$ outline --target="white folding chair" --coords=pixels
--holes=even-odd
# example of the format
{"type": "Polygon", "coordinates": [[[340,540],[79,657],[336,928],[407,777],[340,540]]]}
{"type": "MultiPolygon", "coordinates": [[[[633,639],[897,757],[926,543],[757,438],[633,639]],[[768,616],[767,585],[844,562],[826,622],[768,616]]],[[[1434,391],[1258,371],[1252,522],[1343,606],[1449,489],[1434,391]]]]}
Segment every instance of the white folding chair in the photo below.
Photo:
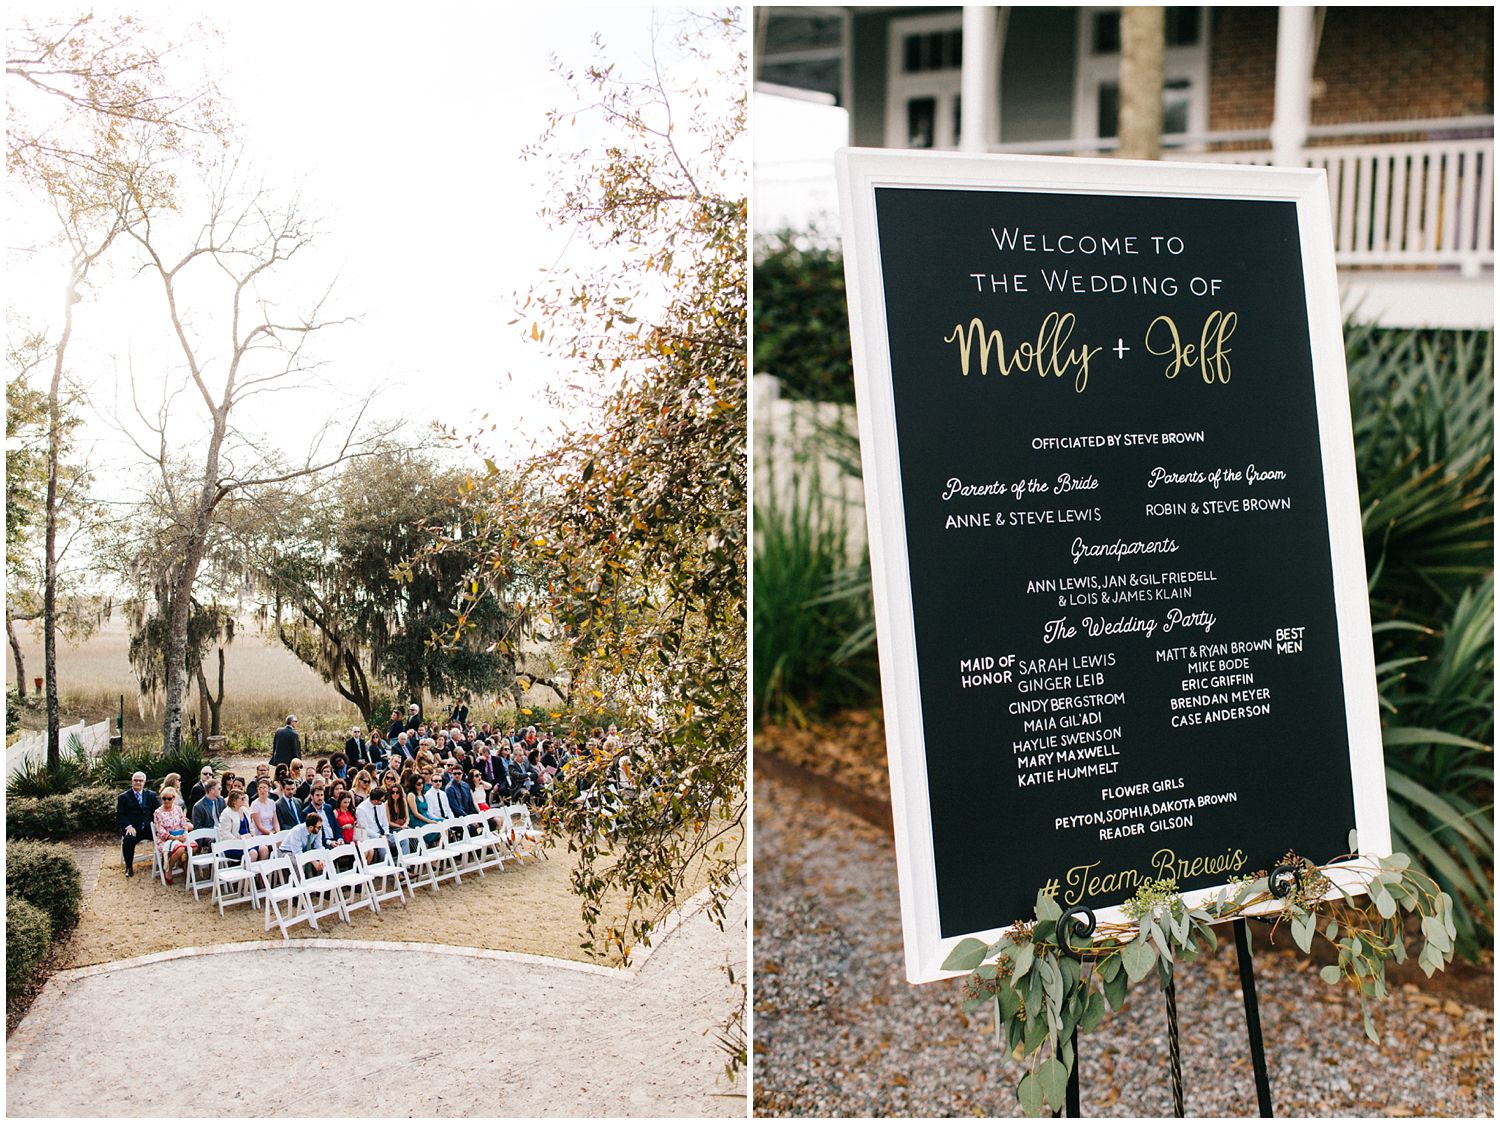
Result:
{"type": "Polygon", "coordinates": [[[492,806],[484,815],[491,834],[495,842],[497,852],[512,859],[519,865],[525,865],[512,840],[511,820],[506,808],[502,806],[492,806]]]}
{"type": "Polygon", "coordinates": [[[424,838],[423,842],[424,852],[432,861],[434,877],[438,882],[451,877],[461,885],[462,875],[459,863],[461,850],[449,844],[448,831],[454,825],[454,821],[446,819],[437,822],[425,829],[425,835],[429,837],[436,835],[434,839],[424,838]]]}
{"type": "Polygon", "coordinates": [[[222,917],[226,905],[247,904],[258,907],[254,885],[255,875],[245,860],[248,850],[243,842],[236,840],[216,841],[213,847],[214,863],[211,876],[212,883],[211,904],[217,903],[222,917]],[[233,857],[228,855],[229,850],[241,852],[233,857]]]}
{"type": "Polygon", "coordinates": [[[486,877],[484,870],[484,854],[488,849],[488,844],[481,834],[484,817],[478,814],[460,816],[449,822],[450,826],[459,828],[458,838],[449,838],[448,843],[461,870],[486,877]]]}
{"type": "Polygon", "coordinates": [[[313,929],[318,929],[309,894],[296,877],[296,865],[290,855],[278,853],[274,858],[261,861],[259,867],[267,877],[267,884],[262,893],[265,913],[265,930],[276,924],[285,940],[289,940],[287,926],[306,921],[313,929]],[[282,904],[289,904],[293,907],[289,915],[282,915],[282,904]]]}
{"type": "Polygon", "coordinates": [[[321,847],[303,852],[295,858],[294,869],[303,890],[308,896],[308,907],[314,919],[325,916],[338,915],[347,925],[348,921],[347,911],[341,885],[337,878],[332,859],[332,852],[321,847]],[[321,870],[314,869],[315,864],[321,864],[321,870]]]}
{"type": "Polygon", "coordinates": [[[384,835],[357,842],[360,869],[374,881],[378,880],[381,885],[371,890],[377,903],[396,896],[405,904],[407,891],[414,895],[407,872],[393,856],[392,839],[384,835]],[[404,892],[402,886],[403,880],[406,884],[404,892]]]}
{"type": "Polygon", "coordinates": [[[253,835],[241,837],[247,849],[246,865],[252,873],[251,886],[252,899],[256,907],[260,908],[262,892],[282,883],[289,877],[285,870],[270,867],[280,853],[279,846],[285,833],[278,832],[270,835],[253,835]],[[269,856],[261,859],[252,858],[253,853],[266,848],[270,850],[269,856]]]}
{"type": "Polygon", "coordinates": [[[492,827],[492,812],[485,811],[468,818],[473,822],[475,833],[474,838],[479,845],[477,849],[477,858],[481,874],[486,867],[492,866],[503,872],[505,859],[508,846],[492,827]]]}
{"type": "Polygon", "coordinates": [[[334,847],[326,852],[328,859],[325,872],[331,882],[335,884],[344,907],[343,916],[345,923],[349,923],[349,913],[355,909],[367,907],[378,914],[379,906],[374,894],[374,880],[361,866],[358,849],[361,844],[352,842],[334,847]],[[349,869],[340,870],[337,865],[341,859],[349,859],[349,869]]]}
{"type": "Polygon", "coordinates": [[[396,832],[397,850],[396,860],[407,875],[408,887],[414,889],[417,885],[428,886],[436,895],[439,891],[437,875],[437,866],[440,860],[429,853],[423,838],[431,829],[424,827],[417,827],[396,832]],[[414,876],[419,872],[423,875],[419,878],[414,876]]]}
{"type": "Polygon", "coordinates": [[[194,848],[190,856],[187,875],[187,884],[193,895],[196,902],[199,898],[199,892],[205,882],[212,888],[212,873],[217,860],[212,846],[200,853],[197,848],[198,843],[214,843],[217,838],[217,830],[213,828],[201,828],[190,831],[187,837],[188,844],[194,848]]]}

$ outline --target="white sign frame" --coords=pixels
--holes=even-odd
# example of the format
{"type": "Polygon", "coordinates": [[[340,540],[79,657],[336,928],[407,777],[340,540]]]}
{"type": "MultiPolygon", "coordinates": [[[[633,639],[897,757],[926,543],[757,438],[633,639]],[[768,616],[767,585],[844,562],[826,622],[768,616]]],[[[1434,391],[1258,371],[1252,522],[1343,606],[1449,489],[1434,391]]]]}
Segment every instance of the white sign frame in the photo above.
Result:
{"type": "MultiPolygon", "coordinates": [[[[1002,929],[941,937],[905,520],[874,191],[881,187],[1049,192],[1292,202],[1296,205],[1333,571],[1334,600],[1343,675],[1356,827],[1362,855],[1387,855],[1391,846],[1368,595],[1327,182],[1323,170],[1236,165],[843,149],[836,156],[872,575],[908,980],[919,984],[961,974],[941,969],[945,957],[964,936],[994,941],[1002,929]]],[[[1331,877],[1351,891],[1362,891],[1369,876],[1358,869],[1331,869],[1331,877]]],[[[1193,907],[1224,888],[1212,886],[1183,895],[1193,907]]],[[[1120,907],[1096,911],[1099,922],[1124,921],[1120,907]]]]}

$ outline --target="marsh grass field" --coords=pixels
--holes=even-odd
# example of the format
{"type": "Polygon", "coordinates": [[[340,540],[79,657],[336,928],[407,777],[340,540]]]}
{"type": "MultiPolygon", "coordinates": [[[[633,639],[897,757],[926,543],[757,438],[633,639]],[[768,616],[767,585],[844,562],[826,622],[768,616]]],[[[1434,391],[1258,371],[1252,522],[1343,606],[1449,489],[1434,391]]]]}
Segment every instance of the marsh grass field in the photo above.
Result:
{"type": "MultiPolygon", "coordinates": [[[[272,638],[245,627],[226,649],[225,688],[222,723],[232,751],[268,746],[272,734],[289,713],[297,713],[304,737],[341,739],[360,718],[359,712],[272,638]]],[[[126,747],[140,748],[159,733],[161,712],[159,704],[140,707],[137,682],[128,658],[128,635],[125,620],[115,615],[80,645],[58,638],[58,674],[62,724],[113,719],[124,696],[126,747]]],[[[28,700],[35,694],[32,679],[43,671],[41,633],[28,622],[16,625],[25,661],[28,700]]],[[[42,729],[45,724],[43,711],[29,707],[22,710],[21,730],[42,729]]],[[[197,694],[195,686],[188,691],[183,719],[197,714],[197,694]]],[[[7,650],[6,686],[15,685],[15,666],[7,650]]]]}

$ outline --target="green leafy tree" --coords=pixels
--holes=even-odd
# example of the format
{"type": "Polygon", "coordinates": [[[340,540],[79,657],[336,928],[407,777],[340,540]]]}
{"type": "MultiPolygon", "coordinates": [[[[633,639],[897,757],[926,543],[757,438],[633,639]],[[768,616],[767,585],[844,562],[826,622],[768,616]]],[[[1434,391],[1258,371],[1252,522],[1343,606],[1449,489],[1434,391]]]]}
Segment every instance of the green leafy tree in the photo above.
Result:
{"type": "MultiPolygon", "coordinates": [[[[641,795],[610,816],[608,841],[590,811],[564,794],[552,806],[579,859],[573,876],[591,948],[629,952],[675,904],[688,869],[703,863],[720,920],[739,859],[746,767],[746,199],[738,141],[744,127],[744,59],[736,14],[685,17],[669,47],[681,57],[670,73],[704,75],[693,88],[671,88],[662,65],[638,81],[601,62],[567,76],[583,105],[552,113],[541,141],[526,154],[557,170],[547,219],[574,229],[607,265],[557,275],[529,294],[522,309],[522,329],[611,388],[591,419],[527,464],[518,483],[494,471],[467,491],[464,503],[476,511],[474,538],[442,545],[480,559],[453,634],[463,636],[477,611],[519,572],[539,583],[531,609],[558,630],[577,707],[602,703],[628,715],[639,744],[630,749],[641,795]],[[603,900],[613,890],[627,901],[626,917],[600,932],[603,900]],[[571,127],[575,119],[601,122],[606,138],[594,145],[571,127]]],[[[594,766],[597,781],[610,765],[601,759],[594,766]]]]}
{"type": "Polygon", "coordinates": [[[438,533],[462,542],[467,533],[464,511],[454,502],[468,474],[459,469],[441,469],[426,455],[405,451],[350,463],[316,504],[286,505],[250,544],[249,556],[266,593],[271,626],[286,647],[359,709],[368,724],[385,717],[378,712],[393,689],[411,700],[458,691],[511,690],[516,683],[516,659],[501,642],[515,622],[509,603],[497,596],[478,608],[461,644],[434,644],[434,637],[448,626],[462,590],[468,587],[470,563],[457,551],[441,555],[424,551],[438,533]]]}

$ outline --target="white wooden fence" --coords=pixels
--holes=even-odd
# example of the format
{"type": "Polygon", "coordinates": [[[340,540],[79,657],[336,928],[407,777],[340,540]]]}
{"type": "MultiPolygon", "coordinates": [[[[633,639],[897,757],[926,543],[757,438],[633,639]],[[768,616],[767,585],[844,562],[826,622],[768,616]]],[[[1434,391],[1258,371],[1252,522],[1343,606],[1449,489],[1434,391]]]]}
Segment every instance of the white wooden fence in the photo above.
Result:
{"type": "MultiPolygon", "coordinates": [[[[90,756],[96,757],[104,753],[109,747],[111,723],[107,720],[88,725],[81,721],[77,725],[61,728],[59,743],[64,756],[74,753],[73,738],[77,741],[90,756]]],[[[48,735],[44,732],[24,736],[7,749],[7,778],[17,772],[28,760],[38,763],[45,762],[48,735]]]]}

